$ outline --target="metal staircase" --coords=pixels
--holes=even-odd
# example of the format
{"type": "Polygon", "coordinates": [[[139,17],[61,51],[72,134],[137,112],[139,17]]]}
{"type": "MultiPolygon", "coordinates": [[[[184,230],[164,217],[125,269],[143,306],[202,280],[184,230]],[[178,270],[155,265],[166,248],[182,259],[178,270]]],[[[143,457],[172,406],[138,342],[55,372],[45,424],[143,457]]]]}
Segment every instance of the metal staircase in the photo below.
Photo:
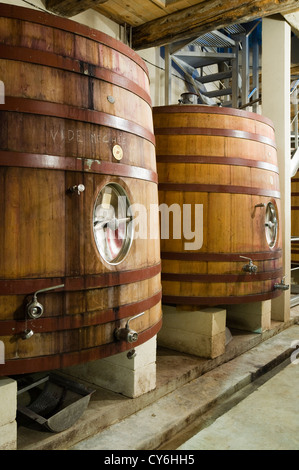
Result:
{"type": "MultiPolygon", "coordinates": [[[[259,68],[260,42],[256,33],[261,20],[242,25],[238,24],[210,32],[186,42],[177,42],[165,47],[165,62],[170,72],[171,62],[186,80],[188,91],[198,95],[198,103],[238,108],[246,108],[251,105],[256,112],[259,101],[259,68]]],[[[170,73],[166,77],[166,104],[169,104],[171,78],[170,73]]]]}

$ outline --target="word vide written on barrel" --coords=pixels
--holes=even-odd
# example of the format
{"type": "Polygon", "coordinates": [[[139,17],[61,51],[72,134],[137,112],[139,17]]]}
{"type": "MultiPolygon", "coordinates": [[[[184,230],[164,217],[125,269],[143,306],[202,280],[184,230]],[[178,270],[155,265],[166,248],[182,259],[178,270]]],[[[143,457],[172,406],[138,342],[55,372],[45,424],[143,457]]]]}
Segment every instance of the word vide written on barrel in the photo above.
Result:
{"type": "MultiPolygon", "coordinates": [[[[165,202],[159,205],[155,204],[150,204],[149,212],[143,204],[135,203],[128,206],[126,217],[128,221],[128,229],[133,235],[132,239],[170,239],[185,240],[184,245],[184,250],[198,250],[202,247],[203,241],[203,204],[183,204],[182,207],[178,204],[173,204],[169,207],[165,202]],[[157,222],[159,219],[159,212],[161,217],[160,230],[160,235],[157,229],[157,222]],[[170,214],[172,214],[172,231],[170,231],[170,214]]],[[[109,220],[105,219],[105,213],[102,214],[106,227],[111,228],[110,238],[118,239],[123,237],[123,231],[117,229],[120,227],[114,206],[109,206],[106,213],[109,214],[109,220]]],[[[98,238],[105,238],[106,235],[103,229],[103,224],[99,223],[95,228],[99,227],[98,238]]],[[[121,195],[118,199],[118,207],[124,207],[126,198],[121,195]]]]}
{"type": "Polygon", "coordinates": [[[116,138],[112,138],[106,134],[101,135],[101,134],[96,132],[86,131],[85,132],[80,129],[61,129],[57,130],[51,130],[50,133],[52,139],[54,143],[75,142],[79,144],[81,143],[84,144],[87,140],[93,144],[100,143],[104,143],[115,144],[120,143],[125,146],[126,142],[126,135],[120,135],[116,138]]]}

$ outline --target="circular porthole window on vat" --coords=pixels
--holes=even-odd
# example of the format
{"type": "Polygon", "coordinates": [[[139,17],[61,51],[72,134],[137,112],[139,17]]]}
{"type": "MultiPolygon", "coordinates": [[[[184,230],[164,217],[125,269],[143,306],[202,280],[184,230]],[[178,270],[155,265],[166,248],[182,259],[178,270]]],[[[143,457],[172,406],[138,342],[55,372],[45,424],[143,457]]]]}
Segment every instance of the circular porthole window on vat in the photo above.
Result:
{"type": "Polygon", "coordinates": [[[269,246],[271,248],[275,246],[277,238],[278,224],[278,219],[276,207],[271,202],[267,204],[265,218],[265,227],[266,239],[269,246]]]}
{"type": "Polygon", "coordinates": [[[130,207],[130,202],[124,189],[119,185],[114,183],[110,183],[102,188],[98,195],[94,206],[93,217],[93,229],[95,241],[100,254],[105,261],[110,264],[118,264],[124,260],[130,249],[133,238],[133,225],[130,207]]]}

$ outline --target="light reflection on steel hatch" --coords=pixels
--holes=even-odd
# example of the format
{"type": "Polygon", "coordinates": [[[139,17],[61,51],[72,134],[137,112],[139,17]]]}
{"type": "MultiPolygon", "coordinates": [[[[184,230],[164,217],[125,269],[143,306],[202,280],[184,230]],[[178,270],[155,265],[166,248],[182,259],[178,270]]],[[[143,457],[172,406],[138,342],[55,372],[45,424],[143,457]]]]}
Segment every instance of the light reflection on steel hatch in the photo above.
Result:
{"type": "Polygon", "coordinates": [[[117,264],[124,260],[130,249],[133,238],[133,224],[130,209],[130,202],[125,191],[120,185],[114,183],[110,183],[102,188],[97,197],[94,208],[93,217],[93,227],[94,235],[97,247],[100,254],[105,261],[111,264],[117,264]]]}
{"type": "Polygon", "coordinates": [[[266,208],[265,223],[265,229],[267,242],[270,248],[273,248],[275,245],[277,240],[278,224],[278,219],[277,212],[275,206],[275,205],[271,203],[272,202],[268,203],[266,208]]]}

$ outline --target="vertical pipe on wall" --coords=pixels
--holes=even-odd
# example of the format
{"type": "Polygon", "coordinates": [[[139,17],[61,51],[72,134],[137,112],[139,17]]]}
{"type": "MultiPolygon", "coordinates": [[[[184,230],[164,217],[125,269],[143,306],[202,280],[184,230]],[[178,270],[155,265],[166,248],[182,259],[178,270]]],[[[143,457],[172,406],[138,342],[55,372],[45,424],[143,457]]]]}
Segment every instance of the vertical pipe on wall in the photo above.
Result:
{"type": "MultiPolygon", "coordinates": [[[[252,51],[252,57],[253,77],[253,81],[252,88],[256,90],[253,96],[253,100],[255,100],[259,99],[259,44],[257,40],[255,40],[253,44],[252,51]]],[[[253,106],[253,112],[258,112],[259,103],[257,101],[253,106]]]]}
{"type": "Polygon", "coordinates": [[[170,52],[169,45],[166,45],[165,48],[165,105],[169,105],[170,104],[171,96],[171,57],[170,52]]]}
{"type": "Polygon", "coordinates": [[[244,105],[248,102],[249,88],[249,39],[248,37],[245,33],[242,37],[241,41],[242,45],[242,105],[244,105]]]}
{"type": "Polygon", "coordinates": [[[234,108],[238,108],[239,104],[239,43],[237,39],[236,38],[235,45],[233,48],[233,50],[235,54],[235,58],[232,62],[232,107],[234,108]]]}

